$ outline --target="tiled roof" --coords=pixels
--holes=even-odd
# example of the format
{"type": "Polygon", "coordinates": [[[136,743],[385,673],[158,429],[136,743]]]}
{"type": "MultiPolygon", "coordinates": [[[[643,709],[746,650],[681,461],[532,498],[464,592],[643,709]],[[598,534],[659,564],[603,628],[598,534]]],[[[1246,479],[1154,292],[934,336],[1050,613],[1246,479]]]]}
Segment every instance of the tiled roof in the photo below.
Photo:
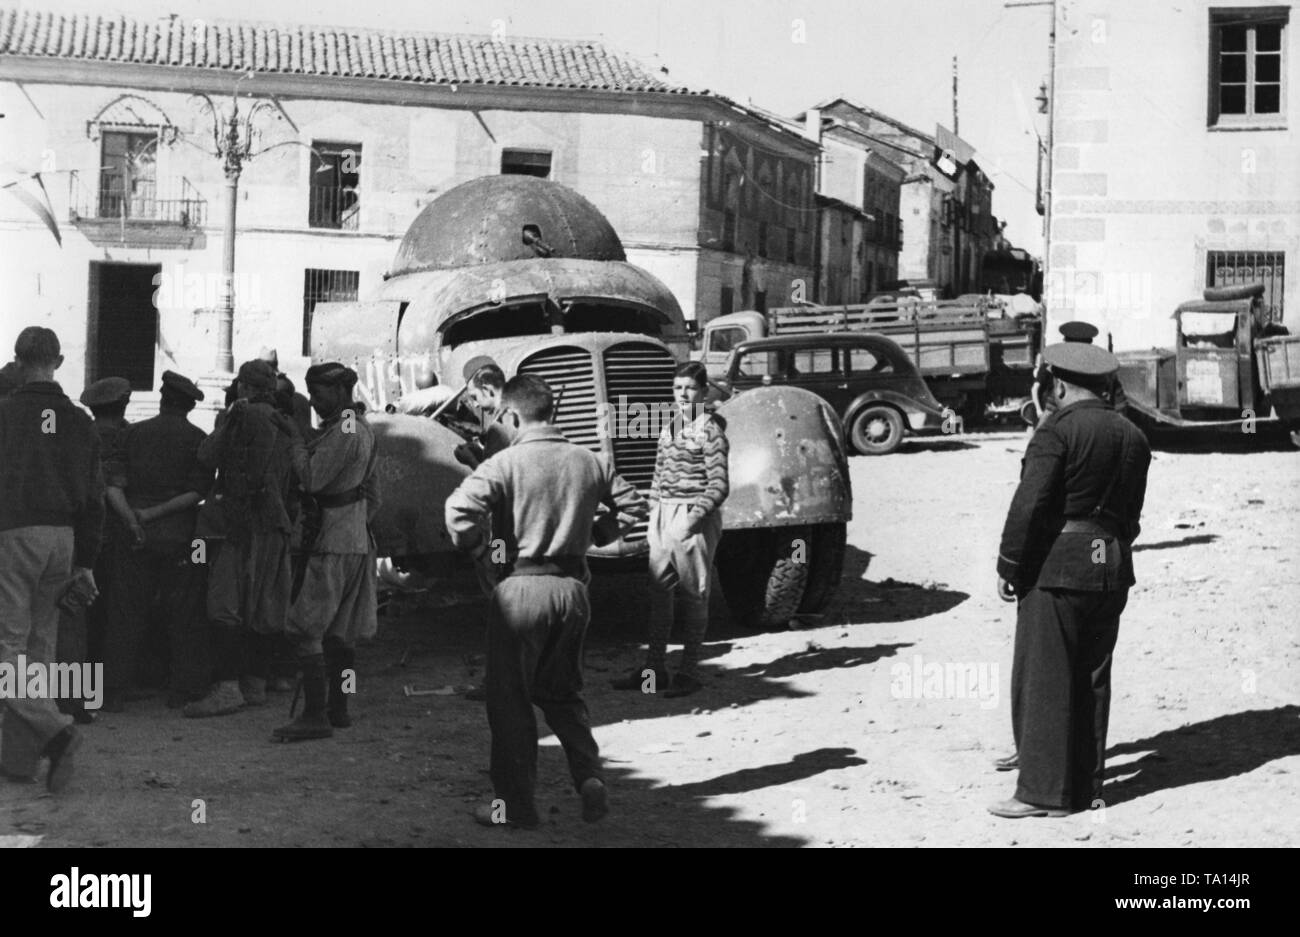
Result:
{"type": "Polygon", "coordinates": [[[63,15],[41,11],[5,9],[0,10],[0,55],[24,56],[247,72],[367,78],[430,84],[460,84],[684,94],[708,93],[665,82],[634,61],[595,42],[532,38],[495,39],[485,36],[397,32],[340,27],[211,21],[196,29],[194,21],[178,18],[144,19],[92,14],[63,15]]]}

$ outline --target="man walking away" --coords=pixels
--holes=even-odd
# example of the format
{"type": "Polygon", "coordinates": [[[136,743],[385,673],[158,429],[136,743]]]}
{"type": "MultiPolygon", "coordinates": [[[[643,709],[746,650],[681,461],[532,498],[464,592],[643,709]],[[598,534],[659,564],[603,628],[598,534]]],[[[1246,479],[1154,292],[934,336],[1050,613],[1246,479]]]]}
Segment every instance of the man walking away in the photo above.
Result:
{"type": "Polygon", "coordinates": [[[505,384],[502,401],[506,423],[517,432],[512,445],[483,462],[446,501],[446,523],[454,543],[478,559],[499,549],[506,561],[488,606],[487,709],[492,739],[490,771],[496,799],[475,812],[477,822],[534,829],[539,822],[535,799],[538,730],[532,705],[540,707],[565,752],[573,782],[582,799],[584,821],[598,821],[608,812],[607,793],[587,708],[581,694],[583,644],[590,615],[586,558],[598,509],[604,504],[625,532],[648,513],[644,499],[604,459],[568,441],[550,422],[555,402],[549,386],[536,375],[520,375],[505,384]],[[483,532],[490,529],[495,540],[487,543],[483,532]]]}
{"type": "Polygon", "coordinates": [[[356,641],[372,637],[377,630],[377,595],[374,554],[367,526],[379,507],[375,435],[363,415],[365,405],[353,402],[352,393],[358,378],[356,372],[337,362],[312,366],[306,376],[309,399],[321,422],[320,432],[305,445],[293,420],[281,414],[278,419],[281,428],[292,434],[293,466],[302,488],[304,501],[303,548],[305,566],[289,617],[287,634],[295,643],[303,678],[304,710],[296,720],[273,731],[275,739],[291,741],[330,737],[333,729],[351,726],[346,700],[354,674],[356,641]]]}
{"type": "MultiPolygon", "coordinates": [[[[48,668],[55,660],[60,595],[71,585],[92,595],[96,589],[92,569],[99,551],[104,514],[104,488],[98,441],[88,418],[63,393],[53,374],[64,363],[57,335],[44,327],[28,327],[21,332],[14,348],[25,382],[0,404],[0,588],[0,663],[17,671],[19,657],[48,668]]],[[[74,753],[82,740],[69,718],[59,712],[54,699],[48,698],[0,699],[4,731],[0,743],[0,773],[18,780],[34,779],[41,757],[48,758],[47,789],[60,792],[72,775],[74,753]]]]}
{"type": "Polygon", "coordinates": [[[1111,353],[1090,344],[1064,343],[1047,347],[1043,357],[1053,376],[1053,393],[1058,405],[1030,439],[1023,461],[1021,479],[1005,521],[997,566],[1000,597],[1018,602],[1012,681],[1012,722],[1019,760],[1019,781],[1014,798],[989,807],[993,815],[1009,818],[1059,816],[1087,808],[1101,797],[1109,710],[1111,663],[1121,617],[1134,576],[1130,546],[1138,534],[1151,452],[1143,433],[1102,399],[1119,363],[1111,353]]]}

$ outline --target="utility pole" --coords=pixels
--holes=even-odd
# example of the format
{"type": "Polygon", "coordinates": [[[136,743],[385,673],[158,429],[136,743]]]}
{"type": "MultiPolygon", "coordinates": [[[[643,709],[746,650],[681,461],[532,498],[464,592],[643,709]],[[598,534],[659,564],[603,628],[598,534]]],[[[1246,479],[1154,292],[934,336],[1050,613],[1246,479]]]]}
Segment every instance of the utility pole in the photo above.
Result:
{"type": "MultiPolygon", "coordinates": [[[[1056,103],[1055,91],[1057,8],[1057,0],[1015,0],[1015,2],[1004,2],[1004,8],[1036,7],[1049,7],[1051,17],[1049,35],[1049,70],[1047,100],[1046,166],[1043,173],[1044,183],[1044,254],[1043,271],[1044,290],[1043,309],[1048,310],[1051,280],[1051,251],[1053,207],[1054,131],[1056,103]]],[[[1044,335],[1047,324],[1044,320],[1044,335]]]]}
{"type": "Polygon", "coordinates": [[[953,132],[954,136],[959,136],[958,78],[958,57],[954,54],[952,65],[952,101],[953,123],[953,132]]]}

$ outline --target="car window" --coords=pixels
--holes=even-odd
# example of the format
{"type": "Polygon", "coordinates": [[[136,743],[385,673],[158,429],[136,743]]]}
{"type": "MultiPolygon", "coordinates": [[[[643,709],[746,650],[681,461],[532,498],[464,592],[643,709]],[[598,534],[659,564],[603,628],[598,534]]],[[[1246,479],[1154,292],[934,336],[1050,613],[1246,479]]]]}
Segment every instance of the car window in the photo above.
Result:
{"type": "Polygon", "coordinates": [[[778,352],[749,352],[741,355],[737,363],[736,375],[743,377],[762,377],[779,373],[779,367],[778,352]]]}
{"type": "Polygon", "coordinates": [[[851,350],[850,361],[850,372],[855,375],[873,374],[874,375],[893,373],[893,365],[887,357],[877,354],[867,348],[855,348],[851,350]]]}
{"type": "Polygon", "coordinates": [[[837,370],[836,349],[798,349],[793,354],[794,368],[799,375],[835,374],[837,370]]]}
{"type": "Polygon", "coordinates": [[[708,351],[715,352],[728,353],[738,344],[746,338],[745,330],[739,327],[717,328],[710,332],[709,339],[708,351]]]}

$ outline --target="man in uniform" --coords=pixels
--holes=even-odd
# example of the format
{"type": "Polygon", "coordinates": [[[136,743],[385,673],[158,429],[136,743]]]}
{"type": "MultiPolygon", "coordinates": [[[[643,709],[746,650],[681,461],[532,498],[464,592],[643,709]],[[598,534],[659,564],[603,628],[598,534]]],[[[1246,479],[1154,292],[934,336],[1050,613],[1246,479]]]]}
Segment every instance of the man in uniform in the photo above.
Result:
{"type": "Polygon", "coordinates": [[[1018,602],[1012,681],[1012,720],[1020,774],[1015,796],[988,809],[1000,817],[1059,816],[1091,806],[1101,795],[1109,708],[1111,659],[1129,589],[1134,579],[1130,545],[1138,534],[1151,452],[1142,431],[1109,407],[1101,397],[1119,365],[1113,354],[1090,344],[1065,343],[1049,346],[1044,353],[1057,405],[1030,440],[1023,460],[1021,479],[1006,518],[997,565],[1000,597],[1018,602]]]}
{"type": "Polygon", "coordinates": [[[290,611],[287,633],[295,642],[303,680],[304,710],[296,720],[274,730],[274,738],[290,741],[330,737],[333,729],[352,725],[346,706],[354,675],[356,640],[372,637],[377,629],[377,595],[374,554],[367,526],[379,507],[375,434],[364,418],[364,405],[351,399],[358,374],[340,363],[327,363],[311,367],[305,376],[312,406],[321,421],[320,432],[308,443],[304,443],[293,420],[280,415],[280,427],[293,434],[292,461],[304,495],[303,578],[290,611]]]}
{"type": "MultiPolygon", "coordinates": [[[[104,514],[103,479],[98,442],[89,418],[66,397],[53,376],[64,361],[57,335],[46,327],[27,327],[19,334],[14,351],[25,382],[0,403],[0,580],[0,665],[19,673],[19,658],[48,667],[55,662],[60,598],[69,587],[93,596],[95,584],[92,568],[100,548],[104,514]]],[[[4,729],[0,743],[0,773],[14,780],[34,780],[41,757],[48,758],[47,789],[58,793],[72,776],[73,755],[82,740],[69,717],[60,713],[53,699],[46,697],[0,698],[4,729]]]]}
{"type": "Polygon", "coordinates": [[[173,708],[201,698],[209,691],[209,672],[199,606],[203,599],[192,553],[198,504],[211,488],[212,472],[198,462],[198,449],[207,434],[189,422],[188,414],[205,395],[188,378],[170,370],[162,374],[159,415],[125,429],[105,468],[109,502],[117,513],[129,517],[139,532],[135,543],[118,551],[104,661],[109,707],[119,707],[132,678],[154,598],[159,595],[170,651],[170,704],[173,708]]]}
{"type": "Polygon", "coordinates": [[[550,422],[555,404],[550,388],[536,375],[520,375],[505,384],[502,399],[505,418],[517,434],[512,445],[480,464],[445,502],[446,523],[456,547],[469,551],[478,561],[499,550],[506,562],[488,605],[487,709],[491,735],[491,774],[496,800],[475,812],[477,822],[531,828],[539,824],[535,798],[538,729],[532,705],[540,707],[566,754],[573,782],[581,797],[585,821],[600,820],[608,811],[606,788],[582,690],[582,647],[590,615],[586,558],[598,509],[604,504],[624,532],[649,513],[645,500],[604,459],[568,441],[550,422]]]}
{"type": "Polygon", "coordinates": [[[218,473],[214,498],[219,501],[226,539],[210,570],[207,599],[216,685],[205,698],[184,707],[186,717],[218,716],[236,712],[243,706],[265,704],[273,638],[284,631],[291,593],[290,540],[291,526],[286,507],[292,472],[291,437],[279,424],[273,402],[276,385],[276,370],[266,361],[255,359],[240,365],[236,398],[198,449],[199,464],[218,473]]]}
{"type": "MultiPolygon", "coordinates": [[[[1040,354],[1035,367],[1033,393],[1034,404],[1039,414],[1039,426],[1056,405],[1053,395],[1052,378],[1040,354]]],[[[1079,320],[1072,320],[1061,324],[1058,329],[1066,343],[1092,344],[1099,333],[1098,328],[1090,323],[1079,320]]],[[[1124,412],[1126,405],[1126,395],[1116,373],[1109,378],[1103,399],[1119,412],[1124,412]]]]}
{"type": "MultiPolygon", "coordinates": [[[[60,615],[58,642],[58,659],[61,663],[102,662],[109,607],[111,602],[114,557],[128,542],[129,523],[107,510],[102,540],[105,548],[101,550],[93,569],[99,596],[86,608],[62,611],[60,615]]],[[[124,416],[131,394],[130,382],[120,377],[109,377],[97,381],[86,387],[79,399],[93,414],[92,428],[99,440],[101,459],[106,465],[122,432],[129,426],[124,416]]],[[[59,709],[81,724],[93,723],[94,715],[84,707],[84,700],[59,700],[59,709]]],[[[102,708],[112,711],[112,700],[107,694],[102,708]]]]}

